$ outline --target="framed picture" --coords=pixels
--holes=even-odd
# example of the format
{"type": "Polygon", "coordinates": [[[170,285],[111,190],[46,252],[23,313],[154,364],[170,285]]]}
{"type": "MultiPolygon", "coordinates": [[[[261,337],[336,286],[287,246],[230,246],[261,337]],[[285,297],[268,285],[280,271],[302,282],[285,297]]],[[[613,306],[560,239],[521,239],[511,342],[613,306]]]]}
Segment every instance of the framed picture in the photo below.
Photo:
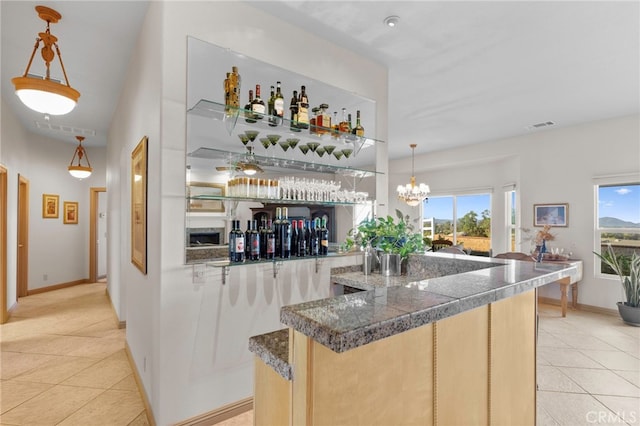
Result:
{"type": "Polygon", "coordinates": [[[147,243],[146,239],[147,235],[147,149],[148,139],[145,135],[133,151],[131,157],[131,261],[145,276],[147,272],[147,243]]]}
{"type": "Polygon", "coordinates": [[[71,202],[65,201],[63,204],[63,213],[64,211],[63,222],[65,224],[78,224],[78,202],[71,202]]]}
{"type": "Polygon", "coordinates": [[[557,204],[534,204],[534,226],[543,226],[548,225],[558,227],[568,227],[568,203],[559,203],[557,204]]]}
{"type": "Polygon", "coordinates": [[[223,201],[215,198],[225,196],[225,185],[223,184],[199,182],[189,182],[187,190],[188,190],[189,210],[191,212],[225,212],[223,201]]]}
{"type": "Polygon", "coordinates": [[[59,196],[52,194],[43,194],[42,198],[42,218],[59,218],[59,196]]]}

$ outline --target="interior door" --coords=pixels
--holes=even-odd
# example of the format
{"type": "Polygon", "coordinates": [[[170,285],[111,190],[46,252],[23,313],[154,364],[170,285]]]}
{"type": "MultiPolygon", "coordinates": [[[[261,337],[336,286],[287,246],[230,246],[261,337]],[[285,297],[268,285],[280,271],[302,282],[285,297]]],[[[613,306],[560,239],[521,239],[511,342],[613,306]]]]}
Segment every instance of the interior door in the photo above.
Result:
{"type": "Polygon", "coordinates": [[[17,240],[18,244],[17,251],[17,293],[18,297],[24,297],[28,295],[28,239],[29,217],[29,181],[19,174],[18,179],[18,231],[17,240]]]}
{"type": "Polygon", "coordinates": [[[89,248],[90,246],[89,267],[89,282],[97,282],[99,278],[106,276],[106,253],[107,249],[106,244],[106,188],[102,187],[94,187],[90,189],[90,237],[89,248]]]}

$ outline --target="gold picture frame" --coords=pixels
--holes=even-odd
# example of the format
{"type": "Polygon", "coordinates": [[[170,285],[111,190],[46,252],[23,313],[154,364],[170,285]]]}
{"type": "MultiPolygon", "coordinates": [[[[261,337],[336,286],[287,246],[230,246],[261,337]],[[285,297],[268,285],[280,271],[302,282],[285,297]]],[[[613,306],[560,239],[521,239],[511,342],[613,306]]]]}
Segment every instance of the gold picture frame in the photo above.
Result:
{"type": "Polygon", "coordinates": [[[555,227],[568,227],[569,203],[554,203],[552,204],[534,204],[534,215],[533,213],[534,226],[538,227],[548,225],[555,227]]]}
{"type": "Polygon", "coordinates": [[[65,201],[63,204],[63,224],[78,224],[78,210],[79,202],[73,202],[65,201]]]}
{"type": "Polygon", "coordinates": [[[59,216],[59,196],[54,194],[42,194],[42,218],[53,218],[57,219],[59,216]]]}
{"type": "Polygon", "coordinates": [[[188,182],[188,212],[224,212],[225,210],[223,201],[215,198],[219,197],[224,197],[225,193],[225,184],[202,182],[188,182]]]}
{"type": "Polygon", "coordinates": [[[147,151],[148,139],[145,135],[141,140],[131,154],[131,261],[145,276],[147,272],[147,151]]]}

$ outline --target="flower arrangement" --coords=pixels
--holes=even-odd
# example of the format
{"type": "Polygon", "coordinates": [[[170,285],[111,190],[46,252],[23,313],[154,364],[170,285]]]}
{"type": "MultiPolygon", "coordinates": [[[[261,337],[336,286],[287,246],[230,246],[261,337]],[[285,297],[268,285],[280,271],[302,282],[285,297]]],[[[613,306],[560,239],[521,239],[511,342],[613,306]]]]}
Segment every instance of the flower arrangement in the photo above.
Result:
{"type": "Polygon", "coordinates": [[[544,225],[543,229],[537,232],[535,239],[535,244],[538,245],[542,245],[544,240],[545,241],[551,241],[555,239],[555,235],[550,232],[551,226],[552,225],[544,225]]]}

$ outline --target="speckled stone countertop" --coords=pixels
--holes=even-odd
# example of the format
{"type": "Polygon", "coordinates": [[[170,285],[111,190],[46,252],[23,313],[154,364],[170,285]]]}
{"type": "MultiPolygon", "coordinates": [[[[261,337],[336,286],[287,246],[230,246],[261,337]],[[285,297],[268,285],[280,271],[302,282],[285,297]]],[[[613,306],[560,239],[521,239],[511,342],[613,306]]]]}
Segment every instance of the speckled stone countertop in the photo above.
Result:
{"type": "Polygon", "coordinates": [[[289,334],[289,328],[249,338],[249,350],[261,359],[268,365],[272,367],[280,376],[287,380],[292,380],[292,367],[288,360],[289,334]]]}
{"type": "Polygon", "coordinates": [[[331,275],[331,282],[368,290],[362,292],[282,307],[280,317],[281,322],[337,352],[342,352],[433,322],[542,286],[569,276],[573,283],[579,279],[579,266],[575,264],[540,263],[445,254],[428,254],[410,257],[407,277],[384,277],[375,274],[365,275],[360,272],[331,275]]]}

